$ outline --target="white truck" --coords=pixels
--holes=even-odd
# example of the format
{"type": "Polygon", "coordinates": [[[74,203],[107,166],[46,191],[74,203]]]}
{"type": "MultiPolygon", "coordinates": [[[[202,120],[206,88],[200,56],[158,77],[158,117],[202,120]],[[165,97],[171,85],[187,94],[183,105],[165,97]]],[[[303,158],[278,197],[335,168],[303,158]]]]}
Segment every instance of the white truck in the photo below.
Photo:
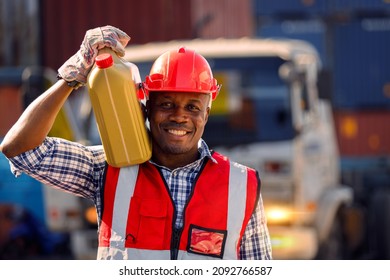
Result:
{"type": "Polygon", "coordinates": [[[204,138],[211,148],[227,155],[233,160],[258,169],[262,183],[262,193],[273,249],[273,259],[338,259],[346,257],[346,251],[344,210],[352,203],[353,193],[351,188],[340,184],[338,150],[331,108],[328,102],[319,98],[317,80],[321,65],[317,52],[311,45],[303,41],[242,38],[243,39],[228,39],[176,41],[134,45],[127,47],[125,59],[136,64],[139,68],[142,78],[147,75],[153,61],[164,51],[183,46],[195,50],[207,58],[222,89],[213,106],[205,131],[204,138]]]}

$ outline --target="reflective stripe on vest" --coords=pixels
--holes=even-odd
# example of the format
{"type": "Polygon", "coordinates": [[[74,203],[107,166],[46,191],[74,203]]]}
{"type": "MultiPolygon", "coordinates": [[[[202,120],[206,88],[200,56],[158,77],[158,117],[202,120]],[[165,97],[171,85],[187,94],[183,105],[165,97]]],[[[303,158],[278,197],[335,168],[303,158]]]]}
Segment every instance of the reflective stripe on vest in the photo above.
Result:
{"type": "MultiPolygon", "coordinates": [[[[106,207],[106,201],[103,215],[108,215],[108,219],[112,214],[112,223],[109,236],[109,240],[99,237],[98,259],[170,259],[170,250],[157,250],[130,248],[125,248],[126,228],[131,198],[137,185],[136,178],[138,177],[139,165],[118,169],[119,174],[117,178],[117,182],[113,183],[107,197],[112,197],[113,205],[106,207]],[[109,209],[112,209],[111,213],[109,209]]],[[[244,166],[233,162],[229,162],[228,198],[227,221],[227,235],[224,249],[223,259],[236,259],[238,255],[239,244],[246,225],[255,206],[254,204],[248,207],[247,190],[248,169],[244,166]]],[[[178,259],[216,259],[218,258],[191,253],[181,249],[178,255],[178,259]]],[[[251,178],[258,178],[254,174],[255,171],[251,170],[251,178]]],[[[103,230],[108,230],[110,226],[102,225],[103,230]]],[[[252,195],[257,195],[256,189],[252,195]]],[[[105,200],[107,199],[105,191],[105,200]]],[[[187,238],[186,235],[181,238],[187,238]]]]}
{"type": "Polygon", "coordinates": [[[127,217],[130,204],[130,200],[133,194],[135,188],[139,165],[135,165],[128,168],[121,170],[119,175],[116,192],[115,193],[115,200],[113,209],[112,220],[111,236],[110,241],[110,248],[116,248],[121,250],[126,246],[124,245],[126,234],[126,224],[122,221],[127,221],[127,217]]]}

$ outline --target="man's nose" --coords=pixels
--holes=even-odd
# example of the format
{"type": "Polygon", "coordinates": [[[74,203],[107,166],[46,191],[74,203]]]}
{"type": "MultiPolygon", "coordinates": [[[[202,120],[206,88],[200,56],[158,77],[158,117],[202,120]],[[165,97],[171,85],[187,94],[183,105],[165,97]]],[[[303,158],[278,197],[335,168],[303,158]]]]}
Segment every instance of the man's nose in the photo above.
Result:
{"type": "Polygon", "coordinates": [[[176,106],[172,111],[171,115],[170,116],[170,120],[173,121],[180,123],[181,122],[185,122],[188,118],[188,113],[185,109],[185,108],[180,106],[176,106]]]}

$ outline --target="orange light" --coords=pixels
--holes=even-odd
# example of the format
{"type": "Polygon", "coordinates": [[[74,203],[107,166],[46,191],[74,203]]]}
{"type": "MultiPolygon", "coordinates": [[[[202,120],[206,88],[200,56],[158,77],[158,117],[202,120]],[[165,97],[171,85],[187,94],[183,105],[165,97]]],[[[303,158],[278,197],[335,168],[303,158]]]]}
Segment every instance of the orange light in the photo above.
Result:
{"type": "Polygon", "coordinates": [[[357,136],[358,130],[358,125],[356,119],[352,117],[344,117],[342,120],[340,125],[341,133],[345,138],[350,138],[348,139],[354,138],[357,136]]]}
{"type": "Polygon", "coordinates": [[[316,202],[312,201],[309,201],[306,205],[306,210],[310,212],[314,212],[317,208],[317,206],[316,202]]]}
{"type": "MultiPolygon", "coordinates": [[[[385,97],[390,98],[390,83],[386,83],[383,87],[383,92],[385,97]]],[[[390,3],[390,0],[386,1],[389,3],[390,3]]]]}
{"type": "Polygon", "coordinates": [[[97,215],[95,207],[91,206],[92,207],[87,208],[85,212],[85,218],[87,221],[88,222],[92,224],[97,224],[97,215]]]}

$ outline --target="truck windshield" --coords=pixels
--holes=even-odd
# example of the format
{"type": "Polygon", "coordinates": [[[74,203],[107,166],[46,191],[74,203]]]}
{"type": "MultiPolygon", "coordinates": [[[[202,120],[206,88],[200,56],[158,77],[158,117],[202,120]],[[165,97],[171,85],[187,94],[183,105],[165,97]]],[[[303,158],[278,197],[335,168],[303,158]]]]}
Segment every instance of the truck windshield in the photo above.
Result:
{"type": "MultiPolygon", "coordinates": [[[[291,139],[295,135],[292,123],[289,87],[279,76],[279,68],[286,61],[278,57],[238,57],[236,58],[207,58],[213,71],[214,76],[222,87],[217,99],[213,102],[211,113],[203,137],[211,148],[218,146],[233,146],[251,143],[269,141],[279,141],[291,139]]],[[[148,74],[151,64],[137,63],[142,79],[148,74]]]]}

